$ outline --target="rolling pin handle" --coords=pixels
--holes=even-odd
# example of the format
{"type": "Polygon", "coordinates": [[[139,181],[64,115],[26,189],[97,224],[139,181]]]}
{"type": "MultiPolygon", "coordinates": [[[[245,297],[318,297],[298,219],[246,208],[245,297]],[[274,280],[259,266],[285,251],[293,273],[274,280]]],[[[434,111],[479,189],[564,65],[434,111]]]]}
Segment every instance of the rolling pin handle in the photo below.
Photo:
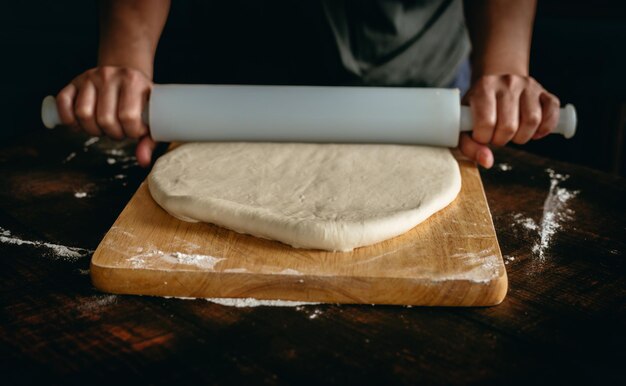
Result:
{"type": "Polygon", "coordinates": [[[61,124],[60,118],[58,112],[56,104],[56,100],[54,96],[48,94],[43,100],[41,108],[41,116],[43,123],[46,128],[51,129],[61,124]]]}
{"type": "MultiPolygon", "coordinates": [[[[51,129],[62,124],[58,113],[56,102],[56,98],[52,95],[48,95],[43,99],[41,109],[41,118],[43,123],[46,128],[51,129]]],[[[148,125],[148,107],[147,104],[142,113],[142,121],[148,125]]]]}
{"type": "MultiPolygon", "coordinates": [[[[561,107],[559,119],[557,126],[552,132],[551,134],[562,134],[567,139],[573,137],[576,131],[577,121],[577,116],[576,111],[573,105],[569,104],[562,108],[561,107]]],[[[461,106],[460,131],[463,132],[472,131],[473,125],[473,121],[471,111],[468,106],[461,106]]]]}

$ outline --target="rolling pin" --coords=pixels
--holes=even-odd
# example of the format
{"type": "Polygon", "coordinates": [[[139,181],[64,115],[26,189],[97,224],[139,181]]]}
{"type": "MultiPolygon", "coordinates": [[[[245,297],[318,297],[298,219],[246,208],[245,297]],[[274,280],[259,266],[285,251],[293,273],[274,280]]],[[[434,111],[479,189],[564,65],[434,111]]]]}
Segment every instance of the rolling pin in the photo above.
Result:
{"type": "MultiPolygon", "coordinates": [[[[149,127],[152,138],[157,141],[237,141],[351,143],[389,143],[457,147],[460,131],[472,131],[472,118],[470,108],[460,105],[459,89],[368,87],[285,86],[211,85],[171,85],[154,85],[143,119],[149,127]]],[[[569,104],[561,109],[559,122],[553,133],[559,133],[570,139],[575,133],[577,119],[575,108],[569,104]]],[[[42,103],[42,121],[50,129],[60,124],[54,96],[47,96],[42,103]]]]}

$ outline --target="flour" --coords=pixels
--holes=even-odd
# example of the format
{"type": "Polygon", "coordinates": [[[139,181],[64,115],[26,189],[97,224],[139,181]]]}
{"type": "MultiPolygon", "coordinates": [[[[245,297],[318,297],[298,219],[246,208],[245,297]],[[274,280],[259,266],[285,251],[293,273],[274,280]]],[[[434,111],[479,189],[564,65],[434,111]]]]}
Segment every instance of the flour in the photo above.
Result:
{"type": "Polygon", "coordinates": [[[106,164],[112,165],[117,163],[117,160],[114,158],[109,157],[110,158],[107,158],[106,162],[108,163],[106,164]]]}
{"type": "Polygon", "coordinates": [[[74,193],[74,197],[77,198],[83,198],[87,197],[87,193],[83,191],[78,191],[74,193]]]}
{"type": "Polygon", "coordinates": [[[532,250],[542,261],[546,257],[545,253],[550,246],[554,235],[561,227],[561,223],[565,221],[571,220],[574,213],[572,210],[567,208],[567,202],[578,195],[580,191],[571,191],[558,186],[559,183],[568,179],[570,175],[562,175],[557,173],[551,169],[544,170],[550,175],[551,183],[549,192],[544,202],[542,219],[539,225],[540,229],[540,240],[533,246],[532,250]]]}
{"type": "Polygon", "coordinates": [[[513,256],[505,255],[504,257],[505,261],[505,265],[507,265],[515,260],[515,257],[513,256]]]}
{"type": "Polygon", "coordinates": [[[523,227],[528,230],[532,231],[536,231],[540,229],[539,228],[535,221],[532,218],[528,217],[523,217],[523,214],[519,213],[518,213],[513,216],[514,222],[514,223],[523,227]]]}
{"type": "Polygon", "coordinates": [[[72,152],[64,159],[63,163],[66,163],[70,161],[76,157],[76,152],[72,152]]]}
{"type": "Polygon", "coordinates": [[[127,156],[127,153],[122,149],[109,149],[105,151],[105,153],[113,156],[120,157],[127,156]]]}
{"type": "Polygon", "coordinates": [[[229,269],[225,269],[221,272],[230,273],[246,273],[249,271],[245,268],[227,268],[229,269]]]}
{"type": "Polygon", "coordinates": [[[235,307],[239,308],[248,307],[271,306],[274,307],[298,307],[306,305],[315,305],[320,303],[308,302],[304,302],[284,300],[263,300],[251,298],[205,298],[207,301],[225,306],[235,307]]]}
{"type": "Polygon", "coordinates": [[[501,171],[509,171],[513,169],[513,168],[510,164],[504,163],[500,163],[496,165],[496,169],[497,168],[501,171]]]}
{"type": "Polygon", "coordinates": [[[87,148],[94,144],[100,140],[100,137],[91,137],[91,138],[84,142],[83,144],[84,148],[87,148]]]}
{"type": "Polygon", "coordinates": [[[158,258],[169,263],[195,266],[202,269],[213,270],[215,265],[219,262],[227,259],[224,258],[220,258],[208,255],[196,254],[191,254],[179,252],[166,252],[155,249],[132,257],[128,259],[133,268],[148,268],[151,264],[151,260],[158,258]]]}
{"type": "Polygon", "coordinates": [[[304,274],[302,272],[293,269],[288,268],[279,272],[279,274],[284,275],[293,275],[300,276],[304,274]]]}
{"type": "MultiPolygon", "coordinates": [[[[251,298],[204,298],[182,297],[163,296],[168,299],[173,298],[185,300],[190,300],[203,299],[209,302],[225,306],[240,308],[257,307],[261,306],[280,307],[293,307],[300,311],[304,309],[304,306],[321,304],[314,302],[307,302],[284,300],[266,300],[251,298]]],[[[317,310],[316,309],[317,315],[321,314],[321,311],[317,310]]]]}
{"type": "Polygon", "coordinates": [[[76,309],[84,313],[88,313],[101,311],[104,308],[113,304],[117,302],[117,295],[95,295],[85,299],[83,299],[76,309]]]}
{"type": "Polygon", "coordinates": [[[561,228],[563,223],[572,219],[575,212],[571,209],[567,207],[569,201],[577,196],[581,192],[577,190],[573,191],[559,186],[560,183],[567,180],[570,176],[557,173],[552,169],[549,168],[544,170],[550,176],[550,186],[548,194],[543,205],[542,218],[538,223],[529,217],[525,217],[520,213],[513,215],[514,223],[523,227],[528,231],[537,232],[538,240],[533,244],[532,249],[533,254],[541,260],[545,260],[547,256],[547,251],[551,246],[554,236],[561,228]]]}
{"type": "Polygon", "coordinates": [[[41,249],[47,250],[47,256],[62,259],[68,261],[75,261],[82,257],[84,257],[94,252],[95,251],[76,247],[70,247],[58,244],[49,243],[41,241],[24,240],[13,236],[11,232],[0,227],[0,242],[2,243],[16,245],[26,245],[41,249]]]}
{"type": "Polygon", "coordinates": [[[475,252],[460,252],[451,254],[450,257],[456,260],[462,260],[464,270],[437,276],[434,272],[429,272],[429,276],[434,281],[461,280],[471,281],[475,283],[487,283],[501,275],[500,269],[501,265],[499,256],[490,248],[475,252]]]}

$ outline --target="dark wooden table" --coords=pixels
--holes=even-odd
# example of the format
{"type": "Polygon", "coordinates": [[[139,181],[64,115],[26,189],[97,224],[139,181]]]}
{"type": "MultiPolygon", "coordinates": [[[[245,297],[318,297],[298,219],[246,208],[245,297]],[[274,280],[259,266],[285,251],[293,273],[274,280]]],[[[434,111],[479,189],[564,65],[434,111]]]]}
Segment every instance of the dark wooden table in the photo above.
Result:
{"type": "Polygon", "coordinates": [[[117,144],[104,140],[85,146],[86,137],[59,130],[28,135],[0,147],[0,275],[2,383],[26,384],[34,382],[59,384],[139,382],[153,384],[199,381],[203,384],[384,384],[551,383],[624,384],[625,313],[626,181],[617,177],[507,149],[498,150],[496,168],[481,172],[503,254],[506,258],[510,287],[507,299],[499,306],[487,308],[411,308],[391,306],[319,305],[296,308],[230,308],[200,300],[186,300],[101,294],[91,286],[88,274],[89,257],[146,174],[132,159],[132,144],[117,144]],[[546,168],[570,177],[552,189],[571,195],[556,214],[558,223],[541,256],[535,245],[541,242],[542,220],[555,202],[546,202],[552,182],[546,168]],[[42,244],[49,243],[86,249],[69,251],[42,244]]]}

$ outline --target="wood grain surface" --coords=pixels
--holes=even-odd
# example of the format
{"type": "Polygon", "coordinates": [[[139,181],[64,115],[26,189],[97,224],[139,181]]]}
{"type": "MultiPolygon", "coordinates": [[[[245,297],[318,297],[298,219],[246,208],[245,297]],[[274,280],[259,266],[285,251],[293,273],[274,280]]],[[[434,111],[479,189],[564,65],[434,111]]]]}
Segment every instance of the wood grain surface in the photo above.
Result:
{"type": "Polygon", "coordinates": [[[232,308],[200,300],[163,299],[158,297],[103,294],[92,286],[88,271],[91,255],[148,173],[134,164],[132,143],[116,143],[104,140],[85,146],[88,138],[63,130],[41,131],[0,144],[0,227],[17,238],[83,248],[85,252],[73,258],[65,258],[42,246],[0,242],[0,363],[3,384],[170,384],[252,385],[323,384],[328,385],[455,384],[626,384],[622,355],[626,340],[626,183],[625,179],[507,148],[495,150],[496,168],[480,171],[507,269],[510,290],[502,303],[495,307],[415,307],[332,304],[297,307],[232,308]],[[568,202],[569,220],[562,221],[542,259],[533,249],[541,234],[518,223],[519,217],[540,223],[552,183],[547,168],[570,177],[559,186],[579,193],[568,202]],[[86,197],[76,198],[76,191],[88,193],[86,197]]]}
{"type": "Polygon", "coordinates": [[[450,205],[404,235],[347,253],[294,248],[278,242],[241,234],[211,224],[183,222],[169,215],[151,198],[146,181],[142,184],[97,248],[91,261],[91,278],[97,289],[113,293],[204,298],[211,297],[277,299],[311,302],[456,306],[486,306],[500,303],[506,294],[507,286],[506,272],[478,171],[472,162],[459,161],[462,178],[462,190],[450,205]]]}

